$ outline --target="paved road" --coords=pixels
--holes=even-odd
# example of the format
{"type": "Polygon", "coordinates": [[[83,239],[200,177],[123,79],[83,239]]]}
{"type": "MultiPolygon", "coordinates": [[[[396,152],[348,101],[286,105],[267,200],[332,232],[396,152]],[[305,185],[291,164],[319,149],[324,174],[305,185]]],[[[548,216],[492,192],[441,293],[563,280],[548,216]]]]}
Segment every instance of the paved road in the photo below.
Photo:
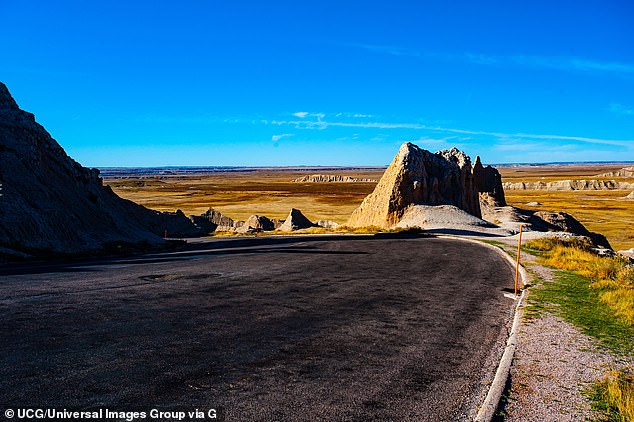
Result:
{"type": "Polygon", "coordinates": [[[305,237],[236,239],[197,243],[185,251],[126,259],[68,264],[0,268],[0,412],[12,407],[135,410],[186,410],[216,408],[227,421],[399,420],[461,420],[481,402],[505,341],[512,302],[502,295],[512,284],[513,269],[492,250],[466,242],[439,238],[357,237],[305,237]]]}

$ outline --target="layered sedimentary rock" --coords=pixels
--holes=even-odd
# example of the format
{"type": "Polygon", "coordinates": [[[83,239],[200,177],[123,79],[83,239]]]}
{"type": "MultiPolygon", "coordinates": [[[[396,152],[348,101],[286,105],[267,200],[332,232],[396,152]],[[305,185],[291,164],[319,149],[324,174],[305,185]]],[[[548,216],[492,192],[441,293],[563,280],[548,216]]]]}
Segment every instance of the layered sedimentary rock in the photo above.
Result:
{"type": "Polygon", "coordinates": [[[259,232],[266,231],[270,231],[275,229],[275,224],[268,218],[264,216],[255,215],[251,215],[244,223],[241,227],[237,228],[236,232],[243,233],[259,232]]]}
{"type": "Polygon", "coordinates": [[[562,191],[585,190],[629,190],[634,189],[634,183],[622,181],[608,180],[564,180],[549,182],[538,181],[534,182],[507,182],[503,183],[504,189],[511,190],[539,190],[562,191]]]}
{"type": "Polygon", "coordinates": [[[278,230],[283,231],[292,231],[314,227],[315,225],[306,217],[303,214],[299,209],[292,208],[288,216],[285,220],[284,223],[279,226],[278,230]]]}
{"type": "Polygon", "coordinates": [[[634,178],[634,166],[630,167],[625,167],[619,170],[611,172],[603,173],[596,176],[598,177],[621,177],[634,178]]]}
{"type": "Polygon", "coordinates": [[[200,215],[190,215],[190,220],[196,225],[205,233],[209,233],[215,231],[219,227],[225,227],[230,228],[234,226],[234,220],[224,215],[217,210],[210,207],[207,211],[200,215]]]}
{"type": "Polygon", "coordinates": [[[480,219],[479,188],[492,193],[499,201],[504,201],[503,191],[497,180],[489,181],[488,177],[499,173],[483,169],[481,163],[475,175],[469,157],[464,153],[454,148],[432,153],[408,142],[402,145],[398,153],[378,183],[375,189],[352,214],[348,222],[350,226],[368,226],[389,227],[397,224],[408,208],[413,205],[452,205],[480,219]]]}
{"type": "Polygon", "coordinates": [[[312,175],[308,175],[292,180],[292,182],[301,183],[332,183],[334,182],[341,183],[372,182],[376,182],[376,180],[367,178],[357,178],[348,176],[336,175],[314,174],[312,175]]]}
{"type": "Polygon", "coordinates": [[[163,234],[167,230],[169,235],[183,236],[196,234],[199,230],[181,213],[162,213],[148,209],[119,197],[108,187],[103,186],[98,170],[85,168],[70,158],[44,128],[36,122],[33,114],[21,110],[11,96],[5,85],[0,82],[0,182],[2,186],[0,194],[0,247],[35,253],[72,253],[98,250],[113,243],[161,243],[163,234]]]}
{"type": "Polygon", "coordinates": [[[479,193],[480,202],[481,208],[483,205],[495,207],[506,206],[503,184],[502,183],[502,178],[498,170],[489,165],[485,167],[481,164],[480,156],[477,156],[473,169],[474,182],[476,189],[479,193]]]}

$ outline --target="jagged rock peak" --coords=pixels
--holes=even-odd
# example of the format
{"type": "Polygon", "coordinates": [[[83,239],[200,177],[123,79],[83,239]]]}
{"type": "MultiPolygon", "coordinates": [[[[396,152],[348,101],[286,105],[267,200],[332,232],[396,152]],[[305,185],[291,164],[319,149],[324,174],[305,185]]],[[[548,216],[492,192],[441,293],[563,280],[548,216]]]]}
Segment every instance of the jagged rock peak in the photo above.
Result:
{"type": "Polygon", "coordinates": [[[284,231],[292,231],[310,228],[315,226],[299,209],[292,208],[288,216],[282,225],[277,230],[284,231]]]}
{"type": "Polygon", "coordinates": [[[8,89],[4,83],[0,82],[0,109],[7,109],[20,110],[17,104],[11,95],[8,89]]]}
{"type": "Polygon", "coordinates": [[[432,153],[409,142],[405,142],[378,183],[375,189],[352,214],[348,224],[352,226],[368,226],[391,227],[399,221],[408,207],[412,205],[453,205],[477,217],[481,217],[478,192],[475,186],[470,158],[463,152],[455,148],[432,153]]]}

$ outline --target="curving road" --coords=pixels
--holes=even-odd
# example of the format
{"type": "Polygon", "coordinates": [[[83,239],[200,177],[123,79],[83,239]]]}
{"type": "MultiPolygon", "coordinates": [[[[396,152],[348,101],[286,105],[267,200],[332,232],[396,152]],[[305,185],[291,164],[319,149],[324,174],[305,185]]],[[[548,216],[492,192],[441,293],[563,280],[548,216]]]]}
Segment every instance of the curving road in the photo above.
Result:
{"type": "Polygon", "coordinates": [[[511,265],[488,248],[457,240],[438,238],[332,236],[328,237],[268,237],[204,241],[192,244],[186,250],[131,258],[69,264],[17,266],[0,268],[0,409],[26,407],[83,410],[101,408],[130,411],[216,409],[220,417],[232,421],[282,421],[459,420],[471,417],[486,393],[486,384],[491,380],[504,343],[513,302],[502,295],[513,285],[511,265]]]}

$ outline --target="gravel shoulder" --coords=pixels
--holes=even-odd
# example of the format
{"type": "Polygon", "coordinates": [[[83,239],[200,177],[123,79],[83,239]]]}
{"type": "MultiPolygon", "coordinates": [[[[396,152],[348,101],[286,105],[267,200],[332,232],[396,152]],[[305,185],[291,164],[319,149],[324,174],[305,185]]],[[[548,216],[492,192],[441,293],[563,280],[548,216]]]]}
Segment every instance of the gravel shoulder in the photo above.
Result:
{"type": "MultiPolygon", "coordinates": [[[[544,310],[541,315],[529,318],[525,317],[518,333],[516,350],[511,368],[503,405],[495,419],[499,421],[568,421],[591,420],[601,416],[591,409],[591,402],[586,393],[593,383],[603,379],[610,370],[633,365],[632,359],[615,355],[599,345],[597,340],[582,333],[578,328],[559,317],[544,310]]],[[[538,280],[544,283],[553,282],[553,270],[537,264],[534,256],[522,252],[522,260],[532,272],[538,275],[533,282],[538,280]]],[[[514,241],[510,239],[503,242],[509,246],[504,249],[510,251],[514,241]]]]}

